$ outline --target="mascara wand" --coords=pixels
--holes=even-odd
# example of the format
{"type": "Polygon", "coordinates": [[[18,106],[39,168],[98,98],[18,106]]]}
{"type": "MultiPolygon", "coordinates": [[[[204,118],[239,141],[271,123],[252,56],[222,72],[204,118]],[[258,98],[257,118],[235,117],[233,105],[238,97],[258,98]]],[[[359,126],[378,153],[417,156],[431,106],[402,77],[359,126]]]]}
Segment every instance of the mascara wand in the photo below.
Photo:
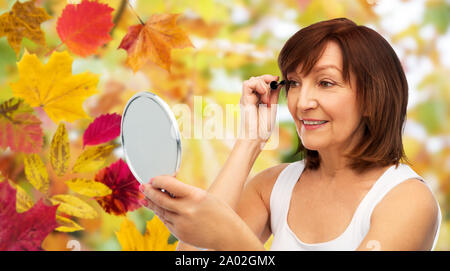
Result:
{"type": "Polygon", "coordinates": [[[283,80],[278,83],[277,81],[271,81],[270,83],[270,87],[272,90],[276,90],[280,85],[284,85],[286,84],[286,80],[283,80]]]}

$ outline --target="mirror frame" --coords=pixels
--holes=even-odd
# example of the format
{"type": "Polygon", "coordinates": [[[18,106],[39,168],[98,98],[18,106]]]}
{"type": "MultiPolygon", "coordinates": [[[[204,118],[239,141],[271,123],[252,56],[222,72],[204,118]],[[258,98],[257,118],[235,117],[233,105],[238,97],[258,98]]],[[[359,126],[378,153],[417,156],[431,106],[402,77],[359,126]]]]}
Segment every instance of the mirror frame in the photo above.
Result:
{"type": "Polygon", "coordinates": [[[132,96],[128,101],[125,107],[122,115],[121,124],[121,130],[120,135],[123,152],[128,166],[130,170],[136,179],[141,183],[148,183],[141,180],[139,176],[136,172],[131,162],[127,153],[125,144],[124,139],[123,131],[125,117],[128,109],[134,100],[142,98],[146,98],[150,99],[156,103],[168,117],[171,122],[172,122],[172,126],[177,145],[177,160],[173,175],[174,174],[177,174],[180,168],[182,152],[181,139],[179,128],[174,114],[166,102],[159,97],[155,94],[148,91],[142,91],[132,96]]]}

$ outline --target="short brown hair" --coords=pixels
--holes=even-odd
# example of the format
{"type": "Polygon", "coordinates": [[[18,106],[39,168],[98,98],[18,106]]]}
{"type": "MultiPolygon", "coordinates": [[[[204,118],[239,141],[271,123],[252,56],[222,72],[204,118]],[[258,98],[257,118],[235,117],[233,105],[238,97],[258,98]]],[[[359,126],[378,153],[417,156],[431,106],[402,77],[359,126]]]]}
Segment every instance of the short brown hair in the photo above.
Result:
{"type": "MultiPolygon", "coordinates": [[[[356,88],[356,97],[362,117],[357,130],[362,129],[362,138],[353,150],[345,156],[351,161],[348,166],[359,173],[374,167],[381,167],[394,164],[398,166],[400,160],[409,163],[403,150],[402,137],[406,115],[408,99],[408,87],[406,77],[400,62],[394,50],[382,36],[368,27],[356,25],[353,21],[345,18],[338,18],[313,24],[300,30],[289,39],[280,52],[278,59],[278,64],[285,81],[288,73],[295,71],[298,65],[302,64],[302,73],[308,74],[321,56],[328,42],[333,41],[339,45],[343,59],[343,76],[345,81],[349,82],[351,73],[355,76],[356,88]]],[[[305,169],[318,169],[320,165],[320,157],[317,151],[305,149],[299,138],[299,143],[296,154],[302,152],[305,159],[305,169]]]]}

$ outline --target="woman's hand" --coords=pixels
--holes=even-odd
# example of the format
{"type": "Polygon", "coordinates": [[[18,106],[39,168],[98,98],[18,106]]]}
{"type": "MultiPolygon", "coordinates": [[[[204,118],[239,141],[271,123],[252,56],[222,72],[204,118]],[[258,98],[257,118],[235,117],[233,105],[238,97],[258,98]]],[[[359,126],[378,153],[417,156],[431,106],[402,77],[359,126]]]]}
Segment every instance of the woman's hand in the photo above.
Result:
{"type": "Polygon", "coordinates": [[[239,216],[226,204],[206,191],[186,184],[169,175],[164,175],[153,178],[152,183],[141,185],[140,189],[146,196],[145,202],[142,204],[154,211],[176,238],[184,242],[202,248],[210,248],[218,250],[226,250],[263,249],[262,244],[239,216]],[[175,197],[172,197],[167,193],[159,189],[164,189],[175,197]],[[244,239],[248,240],[247,244],[244,239]]]}
{"type": "Polygon", "coordinates": [[[241,116],[241,126],[239,138],[246,140],[261,142],[261,149],[269,139],[275,123],[276,117],[279,94],[281,88],[280,86],[275,90],[271,90],[269,85],[271,81],[278,81],[278,76],[268,75],[264,75],[257,77],[252,77],[248,80],[244,81],[240,102],[241,116]]]}

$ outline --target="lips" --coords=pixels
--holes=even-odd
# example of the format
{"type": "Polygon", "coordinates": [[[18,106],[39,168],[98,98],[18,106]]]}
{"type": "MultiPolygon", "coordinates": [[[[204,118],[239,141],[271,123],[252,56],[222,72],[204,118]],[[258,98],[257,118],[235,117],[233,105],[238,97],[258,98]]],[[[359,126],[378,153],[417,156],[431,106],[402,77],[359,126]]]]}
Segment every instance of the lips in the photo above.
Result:
{"type": "Polygon", "coordinates": [[[303,124],[308,125],[317,125],[319,124],[328,122],[327,120],[323,120],[309,119],[303,119],[301,120],[303,124]]]}
{"type": "MultiPolygon", "coordinates": [[[[302,121],[303,127],[307,130],[311,130],[320,128],[320,127],[324,126],[329,122],[327,121],[322,121],[322,123],[316,124],[307,124],[306,125],[305,120],[308,121],[305,119],[303,120],[302,121]]],[[[321,120],[317,120],[315,121],[319,121],[321,120]]]]}

